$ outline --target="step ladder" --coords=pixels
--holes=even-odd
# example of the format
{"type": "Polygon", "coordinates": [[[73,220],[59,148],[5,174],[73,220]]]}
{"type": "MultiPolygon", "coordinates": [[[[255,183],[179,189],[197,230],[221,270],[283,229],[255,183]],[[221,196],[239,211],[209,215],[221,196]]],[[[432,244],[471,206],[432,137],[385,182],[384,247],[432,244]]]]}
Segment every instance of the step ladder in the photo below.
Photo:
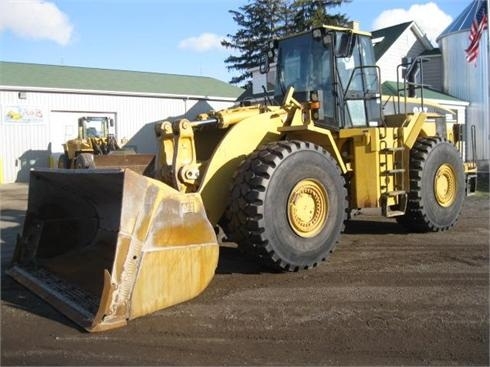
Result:
{"type": "Polygon", "coordinates": [[[408,198],[407,191],[405,187],[405,177],[406,171],[403,167],[405,148],[399,144],[399,140],[396,136],[394,139],[394,146],[388,146],[386,139],[380,136],[380,149],[379,153],[380,171],[380,187],[381,191],[380,202],[383,216],[388,217],[393,217],[405,214],[408,198]]]}

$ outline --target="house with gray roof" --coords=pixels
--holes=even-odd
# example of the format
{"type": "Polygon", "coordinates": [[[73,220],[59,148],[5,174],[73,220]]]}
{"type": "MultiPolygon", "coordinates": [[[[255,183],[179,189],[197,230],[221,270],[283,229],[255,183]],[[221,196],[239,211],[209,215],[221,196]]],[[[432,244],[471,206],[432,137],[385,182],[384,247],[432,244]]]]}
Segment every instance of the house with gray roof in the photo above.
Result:
{"type": "Polygon", "coordinates": [[[402,62],[402,58],[408,58],[415,59],[419,57],[423,58],[422,68],[418,80],[432,89],[442,91],[442,68],[441,53],[439,48],[434,47],[421,28],[413,21],[411,21],[388,27],[376,30],[372,32],[372,37],[377,64],[381,70],[381,77],[382,81],[397,81],[397,77],[400,78],[398,67],[402,62]]]}
{"type": "Polygon", "coordinates": [[[220,109],[232,106],[244,90],[210,77],[80,67],[6,62],[0,62],[0,183],[27,181],[30,168],[52,166],[63,149],[62,144],[78,135],[78,118],[83,117],[108,117],[114,121],[113,132],[121,144],[129,145],[140,153],[157,153],[157,144],[153,130],[154,122],[165,119],[184,118],[193,119],[200,113],[213,109],[220,109]]]}

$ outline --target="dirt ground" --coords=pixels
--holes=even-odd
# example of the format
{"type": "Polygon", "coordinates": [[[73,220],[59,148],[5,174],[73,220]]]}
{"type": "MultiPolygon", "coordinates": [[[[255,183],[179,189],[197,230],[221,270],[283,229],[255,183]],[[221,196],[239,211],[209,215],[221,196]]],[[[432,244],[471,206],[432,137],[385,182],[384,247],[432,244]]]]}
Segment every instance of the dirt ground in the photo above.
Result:
{"type": "Polygon", "coordinates": [[[9,184],[0,186],[1,202],[1,365],[446,365],[489,365],[489,195],[485,192],[468,198],[458,224],[449,232],[428,234],[409,234],[393,220],[385,219],[372,212],[363,212],[351,221],[335,252],[326,263],[311,271],[285,274],[271,273],[249,260],[244,260],[234,246],[228,244],[222,248],[217,274],[208,289],[199,297],[186,303],[131,321],[127,327],[103,333],[88,334],[3,273],[12,255],[16,235],[22,226],[27,194],[26,185],[9,184]]]}

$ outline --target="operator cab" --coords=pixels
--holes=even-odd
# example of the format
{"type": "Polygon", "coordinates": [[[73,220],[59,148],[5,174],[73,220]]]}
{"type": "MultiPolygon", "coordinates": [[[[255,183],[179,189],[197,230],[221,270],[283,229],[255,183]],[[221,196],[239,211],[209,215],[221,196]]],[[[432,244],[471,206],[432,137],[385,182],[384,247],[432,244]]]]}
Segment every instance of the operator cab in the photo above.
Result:
{"type": "Polygon", "coordinates": [[[379,69],[376,65],[370,34],[353,31],[345,28],[325,26],[309,32],[294,36],[272,43],[273,49],[269,53],[269,61],[277,55],[277,78],[274,93],[276,100],[281,100],[284,96],[288,87],[293,86],[295,91],[294,98],[301,102],[320,101],[320,107],[314,118],[315,124],[331,128],[336,130],[353,127],[380,126],[382,119],[379,69]]]}
{"type": "Polygon", "coordinates": [[[106,117],[91,117],[83,117],[79,119],[79,127],[80,131],[79,135],[84,139],[93,138],[107,138],[110,134],[109,130],[113,125],[113,120],[106,117]]]}

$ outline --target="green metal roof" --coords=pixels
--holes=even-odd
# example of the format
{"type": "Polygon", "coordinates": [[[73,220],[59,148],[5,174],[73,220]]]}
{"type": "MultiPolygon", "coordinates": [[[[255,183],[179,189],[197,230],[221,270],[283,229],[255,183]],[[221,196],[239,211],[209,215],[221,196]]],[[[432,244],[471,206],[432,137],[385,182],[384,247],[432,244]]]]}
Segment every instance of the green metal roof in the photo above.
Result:
{"type": "MultiPolygon", "coordinates": [[[[423,92],[424,98],[428,99],[445,101],[452,102],[465,102],[448,94],[447,94],[431,89],[427,87],[423,87],[423,92]]],[[[386,81],[382,83],[382,94],[392,96],[398,96],[398,89],[401,89],[400,94],[402,96],[404,95],[403,90],[403,84],[399,82],[399,88],[397,88],[397,82],[390,81],[386,81]]],[[[419,97],[420,93],[418,90],[417,94],[419,97]]]]}
{"type": "Polygon", "coordinates": [[[0,86],[14,86],[28,88],[41,88],[77,90],[104,91],[149,94],[230,98],[235,99],[244,92],[241,88],[236,87],[224,82],[210,77],[194,76],[132,71],[91,68],[8,62],[0,62],[0,86]]]}

